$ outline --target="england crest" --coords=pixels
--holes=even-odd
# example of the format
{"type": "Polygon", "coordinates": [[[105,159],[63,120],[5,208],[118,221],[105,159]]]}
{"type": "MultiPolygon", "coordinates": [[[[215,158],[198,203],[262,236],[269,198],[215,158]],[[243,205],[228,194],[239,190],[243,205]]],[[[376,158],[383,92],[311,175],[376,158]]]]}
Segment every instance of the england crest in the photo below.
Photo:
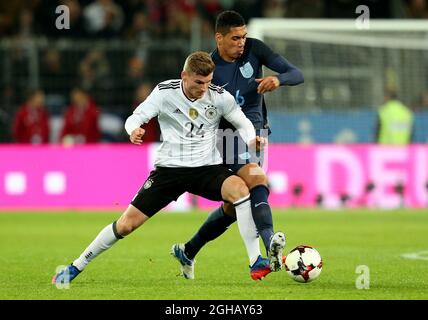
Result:
{"type": "Polygon", "coordinates": [[[241,73],[244,78],[251,78],[253,76],[254,70],[250,62],[248,62],[239,68],[241,73]]]}

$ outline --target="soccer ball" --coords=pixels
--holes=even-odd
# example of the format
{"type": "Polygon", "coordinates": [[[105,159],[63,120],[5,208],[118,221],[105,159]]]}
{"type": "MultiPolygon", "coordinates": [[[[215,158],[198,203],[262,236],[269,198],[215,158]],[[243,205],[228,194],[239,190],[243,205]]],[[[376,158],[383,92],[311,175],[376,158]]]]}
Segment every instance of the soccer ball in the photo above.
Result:
{"type": "Polygon", "coordinates": [[[286,257],[285,264],[285,269],[291,278],[296,281],[304,283],[312,281],[319,277],[322,270],[322,259],[318,251],[314,248],[310,246],[304,245],[300,245],[293,249],[292,249],[286,257]]]}

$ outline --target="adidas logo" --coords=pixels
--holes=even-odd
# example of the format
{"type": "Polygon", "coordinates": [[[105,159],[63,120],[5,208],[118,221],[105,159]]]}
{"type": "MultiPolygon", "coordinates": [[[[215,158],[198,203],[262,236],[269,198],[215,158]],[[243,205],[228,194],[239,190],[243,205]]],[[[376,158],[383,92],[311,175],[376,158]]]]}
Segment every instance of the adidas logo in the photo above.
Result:
{"type": "Polygon", "coordinates": [[[86,257],[84,258],[88,259],[93,255],[92,251],[90,252],[84,256],[86,257]]]}
{"type": "Polygon", "coordinates": [[[182,112],[179,108],[175,108],[177,109],[172,113],[176,113],[181,114],[182,112]]]}

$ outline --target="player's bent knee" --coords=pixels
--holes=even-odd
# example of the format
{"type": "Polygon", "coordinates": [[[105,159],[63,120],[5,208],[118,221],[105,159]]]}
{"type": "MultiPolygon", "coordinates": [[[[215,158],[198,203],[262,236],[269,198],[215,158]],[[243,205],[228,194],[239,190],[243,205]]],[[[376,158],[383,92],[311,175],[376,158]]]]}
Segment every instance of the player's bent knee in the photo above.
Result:
{"type": "Polygon", "coordinates": [[[266,176],[253,176],[247,181],[246,182],[247,185],[250,190],[255,187],[259,185],[263,185],[268,186],[268,180],[266,176]]]}
{"type": "Polygon", "coordinates": [[[241,177],[249,188],[250,189],[258,185],[268,185],[268,179],[263,169],[256,164],[254,163],[250,163],[241,168],[238,172],[239,177],[241,177]]]}
{"type": "Polygon", "coordinates": [[[247,186],[243,180],[237,176],[231,176],[225,180],[222,187],[222,196],[225,201],[234,202],[238,201],[244,197],[249,195],[249,190],[247,186]]]}
{"type": "Polygon", "coordinates": [[[243,180],[237,187],[238,195],[238,200],[249,195],[249,189],[243,180]]]}
{"type": "Polygon", "coordinates": [[[256,186],[261,185],[269,186],[268,185],[268,180],[266,176],[264,175],[259,175],[255,176],[249,176],[241,178],[245,181],[245,182],[247,186],[250,190],[256,186]]]}

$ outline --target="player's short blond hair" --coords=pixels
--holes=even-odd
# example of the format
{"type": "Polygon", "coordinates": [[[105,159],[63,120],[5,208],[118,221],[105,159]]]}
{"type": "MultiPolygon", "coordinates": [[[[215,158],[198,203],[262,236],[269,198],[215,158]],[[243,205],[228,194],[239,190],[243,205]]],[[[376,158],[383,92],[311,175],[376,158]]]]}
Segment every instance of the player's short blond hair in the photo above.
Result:
{"type": "Polygon", "coordinates": [[[206,52],[198,51],[191,54],[186,58],[183,69],[184,71],[202,76],[207,76],[213,72],[215,68],[215,65],[210,55],[206,52]]]}

